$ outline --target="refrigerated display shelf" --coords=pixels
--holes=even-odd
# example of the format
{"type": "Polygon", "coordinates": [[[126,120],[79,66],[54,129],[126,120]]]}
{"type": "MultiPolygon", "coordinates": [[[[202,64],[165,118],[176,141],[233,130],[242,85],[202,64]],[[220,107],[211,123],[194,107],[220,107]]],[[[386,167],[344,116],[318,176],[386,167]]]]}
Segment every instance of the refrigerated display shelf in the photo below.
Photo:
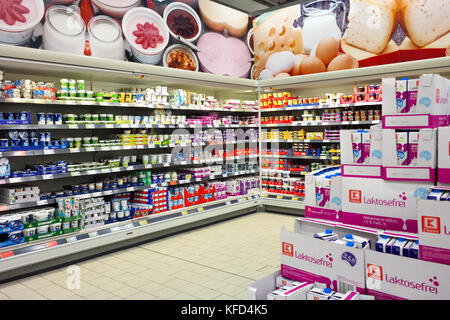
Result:
{"type": "Polygon", "coordinates": [[[260,113],[271,112],[283,111],[312,110],[338,108],[364,107],[369,106],[377,106],[382,104],[381,100],[376,102],[362,102],[354,103],[340,104],[342,103],[336,104],[319,104],[303,105],[290,107],[270,108],[262,108],[260,113]]]}
{"type": "MultiPolygon", "coordinates": [[[[153,215],[146,216],[132,219],[121,222],[103,225],[94,229],[84,230],[77,233],[67,234],[63,237],[46,239],[38,242],[32,242],[29,244],[23,244],[16,248],[11,248],[0,253],[0,259],[3,263],[7,258],[16,257],[23,254],[27,254],[45,249],[72,243],[79,241],[100,237],[108,234],[117,233],[124,230],[131,231],[136,228],[148,226],[160,222],[166,221],[174,218],[187,216],[194,214],[205,213],[211,210],[238,204],[243,202],[252,201],[260,199],[260,194],[250,194],[248,195],[231,197],[221,200],[210,202],[195,206],[182,208],[175,210],[153,215]]],[[[1,250],[7,249],[3,247],[1,250]]]]}
{"type": "Polygon", "coordinates": [[[145,129],[145,128],[149,129],[158,128],[163,129],[186,128],[205,129],[212,128],[216,129],[225,128],[241,128],[244,126],[247,128],[256,128],[259,126],[256,124],[250,124],[206,125],[179,125],[157,124],[88,124],[73,124],[51,125],[27,124],[25,125],[0,125],[0,130],[37,130],[41,129],[46,130],[55,130],[82,129],[123,129],[121,128],[130,129],[140,128],[145,129]]]}
{"type": "Polygon", "coordinates": [[[40,104],[60,106],[87,106],[110,107],[133,108],[161,109],[168,110],[177,110],[200,111],[232,112],[253,113],[258,113],[258,110],[250,109],[238,109],[216,108],[199,107],[194,105],[184,106],[172,105],[169,103],[121,103],[105,102],[87,101],[65,100],[54,100],[15,98],[0,98],[0,103],[29,104],[40,104]]]}
{"type": "Polygon", "coordinates": [[[277,127],[290,127],[311,126],[332,126],[353,125],[365,125],[378,124],[382,122],[379,120],[375,120],[371,121],[353,121],[331,122],[308,122],[296,121],[289,123],[266,124],[261,125],[262,128],[277,127]]]}
{"type": "Polygon", "coordinates": [[[341,157],[333,156],[297,156],[277,155],[263,155],[260,157],[265,158],[277,158],[296,159],[315,160],[339,160],[340,158],[341,157]]]}
{"type": "Polygon", "coordinates": [[[53,174],[40,175],[24,177],[17,177],[4,179],[0,179],[0,185],[13,184],[17,183],[50,180],[64,178],[85,176],[103,174],[123,172],[136,171],[140,170],[164,168],[175,166],[180,166],[194,164],[198,164],[219,163],[234,160],[238,160],[255,158],[259,155],[251,155],[249,156],[238,156],[225,158],[211,159],[187,161],[161,164],[149,164],[145,165],[141,164],[133,165],[125,167],[119,167],[99,169],[95,169],[83,171],[77,171],[53,174]]]}
{"type": "Polygon", "coordinates": [[[245,143],[257,143],[257,140],[239,140],[235,141],[229,141],[222,143],[196,143],[178,144],[156,145],[150,145],[114,146],[92,147],[57,149],[24,150],[8,151],[0,152],[0,157],[36,156],[73,153],[100,152],[116,151],[133,150],[143,150],[160,149],[181,147],[210,146],[232,145],[236,144],[245,143]]]}
{"type": "Polygon", "coordinates": [[[31,202],[27,202],[15,204],[0,204],[0,212],[5,211],[34,207],[52,204],[57,203],[58,199],[62,199],[68,197],[73,197],[81,199],[89,198],[94,197],[109,196],[110,195],[141,190],[153,188],[184,185],[192,183],[203,183],[212,180],[220,179],[224,178],[248,175],[257,173],[257,170],[242,170],[235,173],[227,173],[216,175],[212,175],[206,178],[196,178],[185,180],[181,180],[175,183],[157,183],[149,185],[131,186],[111,190],[97,191],[87,193],[61,197],[49,199],[45,199],[37,201],[31,202]]]}
{"type": "Polygon", "coordinates": [[[332,140],[326,139],[322,140],[318,139],[306,139],[302,140],[284,139],[281,139],[277,140],[262,140],[263,143],[340,143],[340,140],[332,140]]]}

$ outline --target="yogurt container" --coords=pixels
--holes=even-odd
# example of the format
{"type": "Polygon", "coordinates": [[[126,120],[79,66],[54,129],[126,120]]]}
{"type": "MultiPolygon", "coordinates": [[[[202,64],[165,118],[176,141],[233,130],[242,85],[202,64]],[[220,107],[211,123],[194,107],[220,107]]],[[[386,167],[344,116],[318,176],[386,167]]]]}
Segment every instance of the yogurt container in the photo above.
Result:
{"type": "Polygon", "coordinates": [[[36,228],[27,228],[22,230],[24,237],[31,237],[35,235],[36,233],[36,228]]]}
{"type": "Polygon", "coordinates": [[[0,20],[0,43],[4,43],[14,45],[24,45],[28,44],[30,39],[32,36],[34,28],[41,20],[44,14],[44,2],[41,0],[24,0],[18,5],[24,13],[20,14],[17,10],[13,10],[17,16],[21,17],[20,22],[17,18],[11,17],[9,18],[12,19],[7,22],[3,19],[0,20]]]}
{"type": "Polygon", "coordinates": [[[51,224],[50,227],[50,231],[53,232],[57,232],[61,230],[61,223],[53,223],[55,224],[51,224]]]}
{"type": "Polygon", "coordinates": [[[160,15],[150,9],[142,7],[138,7],[127,11],[122,20],[122,26],[124,34],[130,44],[133,55],[140,63],[157,64],[161,61],[164,50],[167,46],[170,37],[167,25],[160,15]],[[151,41],[154,45],[154,47],[148,47],[142,44],[146,39],[146,42],[151,41]],[[147,34],[152,34],[152,38],[146,38],[147,34]]]}
{"type": "Polygon", "coordinates": [[[40,235],[43,234],[49,233],[50,227],[49,229],[49,225],[44,225],[46,226],[41,226],[36,228],[36,234],[40,235]]]}

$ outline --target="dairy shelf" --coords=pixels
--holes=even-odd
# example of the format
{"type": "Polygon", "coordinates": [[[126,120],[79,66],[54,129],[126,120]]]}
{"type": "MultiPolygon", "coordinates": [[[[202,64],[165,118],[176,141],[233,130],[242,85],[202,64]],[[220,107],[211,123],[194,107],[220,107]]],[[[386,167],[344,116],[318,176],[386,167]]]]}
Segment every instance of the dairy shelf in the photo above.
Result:
{"type": "Polygon", "coordinates": [[[261,108],[261,113],[271,112],[284,111],[293,111],[312,110],[329,109],[342,108],[359,107],[363,107],[378,106],[383,105],[381,101],[377,102],[363,102],[343,104],[319,104],[300,106],[291,107],[273,108],[261,108]]]}
{"type": "Polygon", "coordinates": [[[280,139],[276,140],[262,140],[263,143],[340,143],[340,139],[336,140],[322,139],[324,140],[316,139],[306,139],[302,140],[288,139],[280,139]]]}
{"type": "Polygon", "coordinates": [[[226,158],[210,159],[187,161],[169,163],[159,164],[150,164],[144,165],[142,164],[132,165],[125,167],[119,167],[99,169],[95,169],[83,171],[77,171],[53,174],[40,175],[24,177],[17,177],[4,179],[0,179],[0,185],[14,184],[16,183],[40,181],[64,178],[86,176],[112,173],[136,171],[149,169],[168,168],[166,167],[181,166],[195,164],[204,164],[221,163],[234,160],[240,160],[258,158],[258,155],[250,155],[246,156],[235,156],[226,158]]]}
{"type": "Polygon", "coordinates": [[[84,129],[132,129],[136,128],[149,129],[175,129],[180,128],[205,129],[212,128],[216,129],[227,128],[241,128],[245,125],[245,128],[256,128],[259,126],[255,124],[242,124],[220,125],[176,125],[154,124],[85,124],[73,124],[51,125],[28,124],[26,125],[0,125],[0,130],[40,130],[38,129],[47,130],[61,130],[84,129]]]}
{"type": "Polygon", "coordinates": [[[334,156],[297,156],[279,155],[263,155],[260,157],[265,158],[277,158],[296,159],[315,160],[340,160],[340,157],[334,156]]]}
{"type": "Polygon", "coordinates": [[[121,146],[88,147],[77,148],[55,149],[23,150],[12,151],[8,151],[0,152],[0,157],[10,157],[33,156],[39,156],[59,154],[97,152],[119,151],[130,150],[145,150],[160,149],[181,147],[212,146],[222,146],[238,144],[255,143],[255,144],[259,141],[255,140],[239,140],[237,141],[230,141],[222,143],[194,143],[180,144],[154,145],[143,145],[121,146]]]}
{"type": "Polygon", "coordinates": [[[437,58],[404,62],[352,69],[304,75],[300,77],[292,77],[262,80],[258,80],[258,85],[261,89],[269,91],[290,89],[313,88],[334,86],[342,84],[353,84],[359,81],[363,81],[380,80],[384,77],[404,77],[416,75],[420,75],[426,73],[445,73],[450,72],[450,57],[437,58]]]}
{"type": "Polygon", "coordinates": [[[284,127],[301,127],[324,126],[332,126],[355,125],[369,125],[378,124],[382,122],[379,120],[374,120],[372,121],[348,121],[334,122],[320,121],[312,122],[296,121],[289,123],[266,124],[261,124],[261,128],[284,127]]]}
{"type": "Polygon", "coordinates": [[[152,188],[184,185],[192,183],[198,183],[207,182],[211,180],[254,174],[258,172],[258,170],[242,170],[235,173],[228,173],[216,175],[211,175],[206,178],[196,178],[184,180],[181,180],[176,183],[159,183],[148,185],[130,186],[111,190],[97,191],[80,194],[69,196],[57,197],[49,199],[45,199],[37,201],[20,203],[16,204],[0,204],[0,212],[5,211],[34,207],[52,204],[57,203],[58,199],[62,199],[68,197],[72,197],[82,199],[105,196],[121,193],[130,192],[152,188]]]}
{"type": "Polygon", "coordinates": [[[18,247],[9,249],[3,248],[0,257],[2,268],[0,275],[0,281],[25,272],[23,268],[29,266],[35,271],[38,263],[44,263],[46,268],[60,258],[76,254],[79,259],[83,252],[107,246],[127,240],[138,241],[138,239],[155,237],[178,228],[187,228],[191,225],[198,225],[212,220],[219,220],[232,215],[254,211],[259,203],[260,194],[231,197],[226,199],[208,203],[193,207],[185,208],[151,216],[147,216],[109,225],[105,225],[98,228],[73,234],[68,234],[62,237],[43,240],[20,245],[18,247]]]}
{"type": "Polygon", "coordinates": [[[41,104],[59,106],[86,106],[109,107],[127,108],[148,109],[180,110],[195,111],[229,112],[233,113],[237,112],[246,113],[258,113],[258,110],[248,109],[249,110],[241,109],[213,108],[198,107],[194,105],[184,106],[172,105],[168,103],[117,103],[107,102],[85,101],[61,100],[28,99],[22,98],[0,98],[0,103],[27,104],[41,104]]]}

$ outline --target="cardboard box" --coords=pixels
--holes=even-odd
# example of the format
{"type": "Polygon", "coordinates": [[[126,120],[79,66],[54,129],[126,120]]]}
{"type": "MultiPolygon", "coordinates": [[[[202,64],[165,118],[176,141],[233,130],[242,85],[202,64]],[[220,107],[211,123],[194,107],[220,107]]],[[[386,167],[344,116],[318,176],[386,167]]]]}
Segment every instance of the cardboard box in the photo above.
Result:
{"type": "Polygon", "coordinates": [[[381,229],[417,233],[418,229],[416,207],[416,202],[418,198],[426,199],[431,183],[390,181],[376,178],[369,179],[365,178],[342,177],[342,215],[343,223],[353,225],[363,226],[381,229]]]}
{"type": "Polygon", "coordinates": [[[419,236],[419,255],[420,259],[438,263],[450,265],[450,201],[428,200],[420,200],[418,204],[419,236]]]}
{"type": "Polygon", "coordinates": [[[281,276],[299,281],[314,282],[321,283],[335,291],[346,293],[348,290],[364,293],[365,289],[364,266],[364,249],[360,249],[343,246],[334,243],[313,238],[312,234],[292,233],[283,228],[280,230],[281,248],[281,276]]]}
{"type": "Polygon", "coordinates": [[[383,176],[384,180],[426,181],[434,182],[436,174],[435,170],[437,161],[437,129],[420,129],[418,143],[408,149],[408,141],[413,139],[414,132],[397,132],[393,129],[383,129],[383,176]],[[405,143],[402,147],[402,151],[399,151],[399,140],[402,136],[405,143]],[[405,162],[399,163],[399,154],[404,152],[405,162]],[[409,159],[413,157],[415,159],[409,159]]]}
{"type": "Polygon", "coordinates": [[[448,84],[449,80],[437,74],[425,74],[420,77],[418,89],[415,81],[404,82],[404,86],[412,85],[411,94],[400,85],[397,93],[396,78],[385,78],[382,80],[383,92],[382,111],[383,117],[383,128],[402,129],[435,128],[448,125],[448,114],[450,113],[448,84]],[[412,100],[408,103],[408,97],[412,100]],[[417,91],[417,97],[414,96],[417,91]]]}
{"type": "Polygon", "coordinates": [[[438,131],[438,174],[437,172],[438,178],[438,182],[450,184],[450,127],[441,127],[438,131]]]}
{"type": "Polygon", "coordinates": [[[272,292],[267,295],[267,300],[306,300],[306,295],[309,290],[314,287],[314,283],[300,282],[293,282],[291,284],[278,289],[272,292]]]}
{"type": "Polygon", "coordinates": [[[375,296],[376,300],[396,300],[400,299],[423,300],[429,300],[450,299],[450,286],[448,285],[450,280],[450,267],[445,265],[419,260],[373,251],[365,250],[366,276],[366,294],[375,296]]]}

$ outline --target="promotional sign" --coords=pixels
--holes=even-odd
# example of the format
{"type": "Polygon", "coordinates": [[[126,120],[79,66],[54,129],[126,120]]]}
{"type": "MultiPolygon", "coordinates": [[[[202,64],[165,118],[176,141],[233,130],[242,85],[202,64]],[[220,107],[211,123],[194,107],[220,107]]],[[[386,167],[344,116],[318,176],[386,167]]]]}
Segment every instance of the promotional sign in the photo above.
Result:
{"type": "Polygon", "coordinates": [[[342,193],[343,197],[342,206],[342,212],[343,222],[347,224],[363,226],[380,229],[417,233],[418,229],[417,216],[417,203],[418,199],[426,199],[429,187],[433,184],[431,183],[391,181],[386,181],[382,179],[374,178],[367,180],[367,178],[360,178],[342,177],[342,193]]]}
{"type": "Polygon", "coordinates": [[[10,7],[7,0],[0,0],[0,43],[110,59],[150,64],[173,68],[246,78],[249,77],[252,64],[252,39],[250,19],[246,14],[208,0],[56,0],[18,0],[10,7]]]}
{"type": "Polygon", "coordinates": [[[264,14],[253,21],[255,55],[254,78],[267,79],[285,77],[355,68],[445,56],[449,54],[450,38],[450,7],[447,0],[354,0],[332,1],[321,0],[307,2],[264,14]]]}
{"type": "Polygon", "coordinates": [[[315,239],[311,236],[289,232],[283,228],[280,233],[281,245],[281,275],[287,278],[299,281],[322,283],[333,290],[345,293],[348,291],[357,291],[361,293],[365,293],[364,262],[364,250],[340,245],[327,241],[315,239]]]}
{"type": "Polygon", "coordinates": [[[414,300],[433,300],[448,299],[450,292],[450,287],[448,284],[450,280],[449,275],[450,267],[442,264],[435,263],[409,258],[368,250],[365,251],[366,275],[366,294],[375,296],[376,300],[401,300],[405,299],[414,300]]]}

